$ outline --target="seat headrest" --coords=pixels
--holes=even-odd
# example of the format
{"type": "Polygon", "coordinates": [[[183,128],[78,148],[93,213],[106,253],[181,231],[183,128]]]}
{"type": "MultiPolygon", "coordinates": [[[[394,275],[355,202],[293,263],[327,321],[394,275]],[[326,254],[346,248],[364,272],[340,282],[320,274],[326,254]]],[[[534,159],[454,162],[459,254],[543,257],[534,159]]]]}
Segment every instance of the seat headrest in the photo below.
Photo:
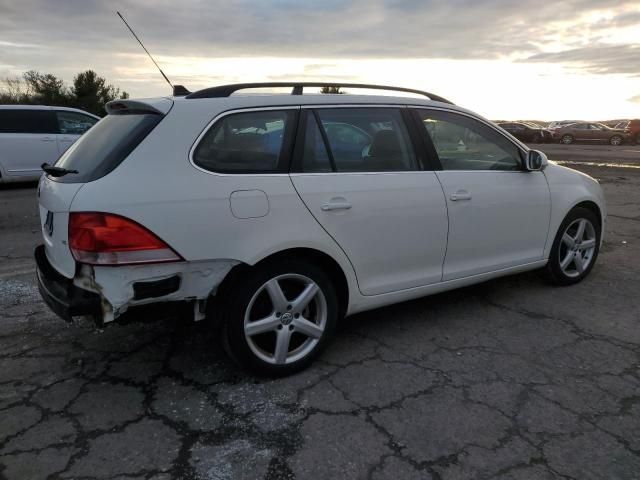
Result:
{"type": "Polygon", "coordinates": [[[396,132],[389,130],[380,130],[374,136],[369,151],[369,156],[376,157],[383,157],[401,154],[400,144],[398,140],[396,132]]]}

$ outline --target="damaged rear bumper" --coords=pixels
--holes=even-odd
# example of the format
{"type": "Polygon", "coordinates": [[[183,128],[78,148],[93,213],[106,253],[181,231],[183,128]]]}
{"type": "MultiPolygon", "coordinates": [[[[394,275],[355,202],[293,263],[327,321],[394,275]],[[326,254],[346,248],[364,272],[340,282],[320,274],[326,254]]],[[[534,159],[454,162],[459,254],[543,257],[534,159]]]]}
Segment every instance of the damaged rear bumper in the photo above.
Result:
{"type": "Polygon", "coordinates": [[[172,303],[191,305],[194,321],[204,318],[207,300],[216,292],[219,285],[231,269],[240,262],[232,260],[216,260],[197,262],[184,262],[113,266],[94,266],[78,263],[74,279],[67,279],[55,270],[47,259],[44,246],[38,246],[35,252],[40,293],[47,304],[53,311],[65,320],[71,320],[72,316],[92,315],[99,324],[109,323],[117,319],[133,307],[141,307],[172,303]]]}
{"type": "Polygon", "coordinates": [[[101,311],[101,297],[95,293],[80,288],[74,285],[72,279],[68,279],[57,272],[51,265],[46,256],[44,244],[35,248],[34,257],[35,257],[38,286],[42,298],[52,311],[66,321],[71,321],[73,316],[94,315],[99,315],[101,311]]]}

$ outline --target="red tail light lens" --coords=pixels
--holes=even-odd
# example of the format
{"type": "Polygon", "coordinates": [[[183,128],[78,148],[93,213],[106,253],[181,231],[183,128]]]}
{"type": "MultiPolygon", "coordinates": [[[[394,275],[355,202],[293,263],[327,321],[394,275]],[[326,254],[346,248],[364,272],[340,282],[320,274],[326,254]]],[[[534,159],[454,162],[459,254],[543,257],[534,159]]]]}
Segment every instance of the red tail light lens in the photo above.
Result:
{"type": "Polygon", "coordinates": [[[69,218],[69,246],[74,257],[78,262],[99,265],[115,265],[145,263],[169,262],[183,260],[167,244],[147,229],[134,221],[117,215],[97,212],[81,213],[72,212],[69,218]]]}

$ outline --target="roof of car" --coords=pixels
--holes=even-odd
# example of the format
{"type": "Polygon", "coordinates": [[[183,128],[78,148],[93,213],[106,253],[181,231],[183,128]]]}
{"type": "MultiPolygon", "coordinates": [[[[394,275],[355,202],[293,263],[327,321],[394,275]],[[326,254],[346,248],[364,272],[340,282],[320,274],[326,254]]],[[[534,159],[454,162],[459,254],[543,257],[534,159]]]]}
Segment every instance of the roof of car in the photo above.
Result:
{"type": "Polygon", "coordinates": [[[9,105],[0,105],[0,109],[5,110],[17,109],[22,110],[56,110],[65,111],[76,112],[88,115],[96,118],[100,118],[93,114],[80,109],[67,107],[58,106],[36,105],[26,105],[13,104],[9,105]]]}
{"type": "MultiPolygon", "coordinates": [[[[178,85],[173,87],[174,96],[180,96],[184,95],[187,99],[228,97],[236,92],[245,90],[271,88],[284,88],[291,89],[289,95],[300,96],[305,93],[304,88],[325,88],[337,90],[335,93],[340,94],[339,90],[345,88],[362,90],[387,91],[400,92],[414,94],[444,103],[452,104],[452,102],[436,94],[421,90],[411,88],[376,84],[321,82],[293,82],[266,82],[240,83],[216,86],[203,89],[193,92],[189,92],[185,87],[178,85]]],[[[333,93],[335,92],[329,91],[325,93],[333,93]]]]}
{"type": "Polygon", "coordinates": [[[431,106],[435,104],[454,106],[453,102],[436,94],[426,91],[403,87],[372,84],[324,82],[293,82],[271,82],[241,83],[215,86],[191,92],[179,85],[174,86],[174,95],[171,99],[177,101],[183,99],[187,101],[203,100],[213,100],[219,102],[223,100],[229,100],[235,103],[246,103],[242,99],[251,98],[253,102],[262,106],[265,101],[271,104],[278,105],[323,104],[409,104],[426,105],[431,106]],[[308,89],[326,88],[343,89],[342,93],[311,93],[308,89]],[[255,89],[273,89],[275,88],[288,89],[288,93],[255,93],[255,89]],[[373,95],[351,94],[354,89],[359,90],[388,92],[385,94],[373,95]],[[407,94],[414,96],[409,98],[407,94]]]}
{"type": "MultiPolygon", "coordinates": [[[[366,104],[371,105],[375,104],[384,105],[408,105],[446,108],[467,113],[471,112],[454,104],[431,100],[424,97],[385,95],[331,94],[306,94],[300,95],[278,94],[257,94],[236,94],[226,97],[201,98],[167,97],[171,100],[182,103],[205,102],[217,105],[223,105],[230,108],[243,108],[275,106],[320,105],[355,105],[366,104]]],[[[153,99],[141,99],[148,102],[153,99]]]]}

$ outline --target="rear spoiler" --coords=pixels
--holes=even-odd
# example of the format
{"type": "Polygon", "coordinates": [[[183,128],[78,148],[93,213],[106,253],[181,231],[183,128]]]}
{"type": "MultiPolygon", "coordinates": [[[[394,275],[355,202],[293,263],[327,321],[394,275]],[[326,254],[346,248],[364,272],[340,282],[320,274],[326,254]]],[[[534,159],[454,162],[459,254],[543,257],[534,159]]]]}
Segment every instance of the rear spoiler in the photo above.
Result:
{"type": "Polygon", "coordinates": [[[146,113],[166,115],[173,105],[173,100],[166,98],[153,98],[151,99],[144,99],[132,100],[126,99],[114,100],[105,104],[105,109],[108,114],[146,113]]]}

